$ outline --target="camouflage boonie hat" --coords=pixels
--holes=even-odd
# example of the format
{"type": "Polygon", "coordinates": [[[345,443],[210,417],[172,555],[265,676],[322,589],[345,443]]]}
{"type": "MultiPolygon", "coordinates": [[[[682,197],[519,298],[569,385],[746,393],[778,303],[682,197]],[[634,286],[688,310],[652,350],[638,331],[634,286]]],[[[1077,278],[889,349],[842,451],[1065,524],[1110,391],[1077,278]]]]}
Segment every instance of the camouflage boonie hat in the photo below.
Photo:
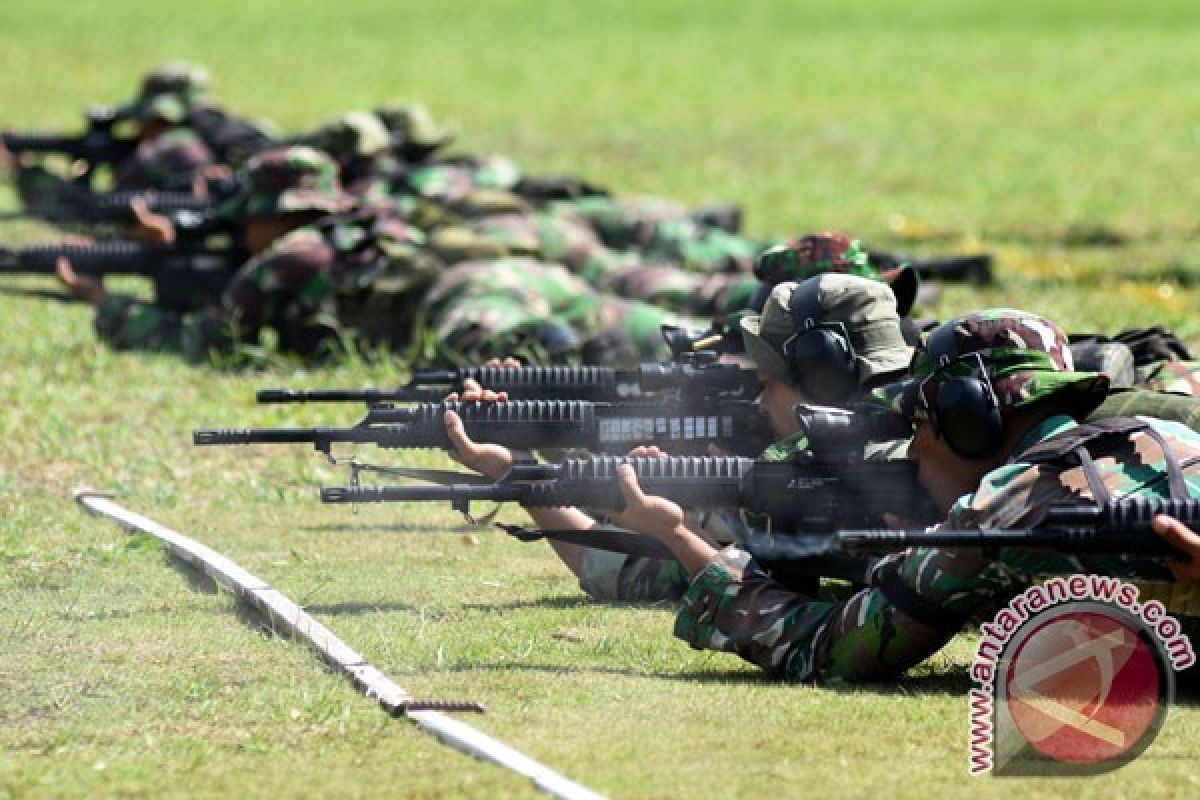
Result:
{"type": "Polygon", "coordinates": [[[247,218],[272,216],[301,211],[341,212],[349,210],[355,206],[354,198],[343,190],[339,181],[337,163],[324,152],[308,146],[292,146],[266,151],[250,159],[238,173],[238,193],[218,209],[219,215],[228,218],[247,218]]]}
{"type": "Polygon", "coordinates": [[[211,78],[207,69],[200,65],[184,61],[170,61],[158,66],[144,76],[138,96],[127,108],[127,112],[136,119],[143,120],[159,117],[173,123],[181,122],[189,114],[193,107],[207,92],[211,83],[211,78]]]}
{"type": "Polygon", "coordinates": [[[746,352],[757,367],[789,383],[794,382],[783,353],[783,344],[796,333],[791,308],[794,294],[811,281],[815,283],[817,301],[821,315],[816,323],[841,323],[855,352],[859,385],[879,375],[903,370],[911,363],[913,351],[905,342],[893,293],[885,283],[853,275],[826,272],[801,283],[785,282],[774,287],[761,315],[742,317],[739,321],[746,352]]]}
{"type": "Polygon", "coordinates": [[[1076,372],[1067,336],[1055,323],[1032,313],[1013,309],[991,309],[961,316],[934,329],[915,351],[909,378],[877,390],[874,397],[913,419],[924,417],[918,395],[924,390],[927,402],[934,402],[941,377],[979,377],[980,367],[985,371],[1001,409],[1022,407],[1051,396],[1062,396],[1074,405],[1078,413],[1085,414],[1095,408],[1106,396],[1110,383],[1106,375],[1094,372],[1076,372]],[[940,362],[935,364],[929,348],[940,346],[954,349],[940,362]]]}
{"type": "Polygon", "coordinates": [[[299,138],[299,142],[317,148],[339,159],[360,158],[369,158],[387,150],[391,142],[391,135],[378,116],[368,111],[352,111],[343,114],[306,135],[299,138]]]}
{"type": "Polygon", "coordinates": [[[774,246],[759,254],[754,265],[754,275],[770,287],[786,281],[798,282],[819,274],[828,273],[849,274],[887,283],[895,294],[897,311],[902,316],[907,316],[916,300],[919,281],[916,270],[906,265],[883,271],[871,264],[868,253],[857,240],[843,234],[824,232],[805,236],[784,244],[774,246]]]}
{"type": "Polygon", "coordinates": [[[432,151],[443,146],[453,140],[455,135],[453,131],[435,121],[426,107],[419,103],[405,103],[381,107],[375,110],[375,114],[392,136],[397,146],[424,149],[432,151]]]}

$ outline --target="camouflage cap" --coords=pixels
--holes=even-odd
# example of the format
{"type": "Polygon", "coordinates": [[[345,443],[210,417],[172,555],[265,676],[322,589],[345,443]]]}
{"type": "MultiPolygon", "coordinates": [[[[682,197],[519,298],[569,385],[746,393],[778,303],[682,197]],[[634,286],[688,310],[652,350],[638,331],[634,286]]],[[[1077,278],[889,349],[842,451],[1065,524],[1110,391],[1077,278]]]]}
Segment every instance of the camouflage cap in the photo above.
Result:
{"type": "Polygon", "coordinates": [[[898,313],[903,317],[908,314],[916,300],[919,280],[915,270],[906,265],[883,271],[871,264],[868,253],[857,240],[843,234],[824,232],[804,236],[787,243],[771,247],[761,253],[755,261],[753,274],[770,287],[786,281],[801,281],[821,273],[838,273],[854,275],[888,283],[895,296],[898,313]]]}
{"type": "Polygon", "coordinates": [[[128,114],[140,120],[158,117],[173,123],[181,122],[190,112],[194,106],[207,92],[212,80],[207,69],[200,65],[184,61],[170,61],[156,67],[145,75],[138,95],[128,108],[128,114]]]}
{"type": "Polygon", "coordinates": [[[310,133],[299,138],[299,142],[320,149],[340,160],[354,158],[368,158],[383,152],[389,147],[391,140],[390,133],[380,118],[376,114],[366,111],[350,111],[319,127],[310,133]]]}
{"type": "Polygon", "coordinates": [[[448,128],[436,122],[426,107],[420,103],[399,103],[378,108],[374,112],[400,147],[434,150],[445,145],[454,139],[454,133],[448,128]]]}
{"type": "Polygon", "coordinates": [[[814,288],[821,317],[813,321],[819,324],[841,323],[854,350],[860,385],[879,375],[906,369],[911,361],[913,349],[905,343],[893,293],[885,283],[853,275],[826,272],[801,283],[784,281],[773,288],[761,315],[742,317],[739,322],[746,351],[757,367],[790,383],[793,379],[783,353],[783,344],[796,332],[792,310],[793,296],[803,287],[814,288]]]}
{"type": "Polygon", "coordinates": [[[1110,384],[1107,376],[1094,372],[1076,372],[1067,336],[1055,323],[1032,313],[1013,309],[992,309],[964,315],[944,323],[933,330],[915,352],[910,370],[910,377],[876,391],[874,396],[913,419],[923,416],[917,396],[924,391],[927,401],[933,402],[941,380],[957,377],[979,377],[981,365],[1002,409],[1019,408],[1052,396],[1060,396],[1073,404],[1077,413],[1086,414],[1104,399],[1110,384]],[[943,352],[932,353],[931,346],[943,352]]]}
{"type": "Polygon", "coordinates": [[[271,216],[302,211],[340,212],[350,210],[355,204],[353,197],[343,190],[338,178],[338,166],[328,154],[309,146],[290,146],[265,151],[250,159],[238,173],[238,193],[217,212],[227,218],[247,218],[271,216]]]}

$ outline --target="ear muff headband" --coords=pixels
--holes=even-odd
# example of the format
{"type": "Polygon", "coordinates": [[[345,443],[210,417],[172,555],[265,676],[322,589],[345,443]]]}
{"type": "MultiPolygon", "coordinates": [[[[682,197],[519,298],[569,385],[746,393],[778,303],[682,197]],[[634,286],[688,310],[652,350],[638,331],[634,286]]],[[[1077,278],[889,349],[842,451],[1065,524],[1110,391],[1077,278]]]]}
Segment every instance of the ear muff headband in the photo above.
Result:
{"type": "Polygon", "coordinates": [[[968,459],[980,459],[993,455],[999,448],[1003,430],[1003,422],[997,398],[981,354],[977,351],[961,355],[958,351],[953,323],[938,327],[931,335],[925,351],[934,370],[920,386],[918,397],[935,431],[956,454],[968,459]],[[977,362],[977,375],[939,378],[951,365],[969,358],[977,362]],[[927,389],[931,382],[935,384],[936,394],[931,403],[927,389]]]}
{"type": "Polygon", "coordinates": [[[824,313],[819,300],[820,280],[809,280],[801,283],[793,293],[789,309],[792,323],[792,334],[783,343],[781,348],[792,383],[814,401],[820,403],[838,403],[859,388],[855,350],[842,323],[818,323],[824,313]]]}

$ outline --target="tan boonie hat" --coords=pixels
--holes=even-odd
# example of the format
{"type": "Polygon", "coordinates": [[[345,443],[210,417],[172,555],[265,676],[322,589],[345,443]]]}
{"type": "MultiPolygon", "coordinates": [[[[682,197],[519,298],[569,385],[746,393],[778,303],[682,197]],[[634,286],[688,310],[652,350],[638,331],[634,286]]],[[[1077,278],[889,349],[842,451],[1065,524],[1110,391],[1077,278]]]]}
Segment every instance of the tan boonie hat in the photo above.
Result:
{"type": "Polygon", "coordinates": [[[809,309],[814,324],[842,325],[853,351],[860,386],[878,375],[907,369],[914,351],[904,340],[894,294],[886,284],[876,280],[842,273],[825,273],[808,279],[802,283],[784,282],[774,287],[760,315],[745,317],[739,320],[746,351],[757,367],[791,384],[796,382],[784,354],[784,344],[796,333],[792,305],[797,292],[811,292],[816,299],[815,308],[809,309]]]}

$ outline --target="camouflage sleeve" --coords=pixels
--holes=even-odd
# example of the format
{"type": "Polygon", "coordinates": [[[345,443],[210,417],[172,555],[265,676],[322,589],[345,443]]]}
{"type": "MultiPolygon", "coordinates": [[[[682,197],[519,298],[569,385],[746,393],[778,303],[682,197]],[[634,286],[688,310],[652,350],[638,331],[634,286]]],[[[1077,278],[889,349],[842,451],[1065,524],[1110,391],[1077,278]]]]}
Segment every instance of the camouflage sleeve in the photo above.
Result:
{"type": "Polygon", "coordinates": [[[161,350],[179,352],[181,348],[182,318],[179,314],[166,311],[152,304],[140,301],[128,295],[111,293],[97,306],[94,324],[98,336],[115,349],[161,350]]]}
{"type": "Polygon", "coordinates": [[[903,556],[883,561],[875,573],[876,583],[839,602],[816,599],[784,587],[759,570],[746,552],[728,547],[693,580],[685,595],[675,624],[675,634],[696,648],[732,652],[765,669],[771,676],[787,680],[864,681],[892,678],[940,649],[973,612],[991,603],[1007,582],[985,574],[978,556],[927,549],[911,551],[903,556]]]}
{"type": "Polygon", "coordinates": [[[232,348],[232,338],[218,311],[214,309],[190,314],[179,314],[126,295],[110,294],[96,309],[95,328],[99,337],[116,350],[162,351],[179,353],[191,362],[199,362],[214,353],[226,353],[232,348]]]}

